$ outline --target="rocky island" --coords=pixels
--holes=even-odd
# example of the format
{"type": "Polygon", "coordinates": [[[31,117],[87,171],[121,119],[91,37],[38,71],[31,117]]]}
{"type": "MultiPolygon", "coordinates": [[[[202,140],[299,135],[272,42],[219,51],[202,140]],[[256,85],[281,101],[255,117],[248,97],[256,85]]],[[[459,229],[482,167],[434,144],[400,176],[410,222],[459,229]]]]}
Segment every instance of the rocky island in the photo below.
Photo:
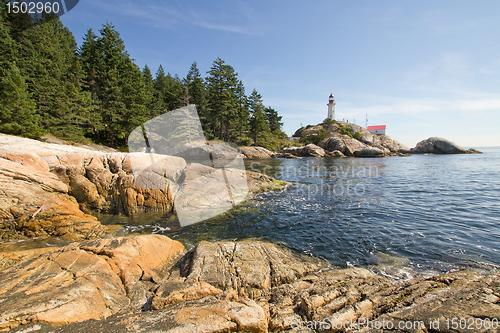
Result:
{"type": "Polygon", "coordinates": [[[304,146],[293,146],[285,148],[280,152],[273,152],[261,147],[244,147],[240,149],[246,158],[285,158],[308,157],[343,157],[347,156],[358,157],[374,157],[403,156],[411,154],[461,154],[482,153],[478,150],[473,148],[467,150],[443,138],[432,137],[417,143],[416,147],[410,149],[403,144],[388,136],[373,134],[365,128],[355,124],[339,121],[329,120],[315,126],[309,126],[301,128],[294,133],[293,137],[298,138],[303,142],[304,146]]]}

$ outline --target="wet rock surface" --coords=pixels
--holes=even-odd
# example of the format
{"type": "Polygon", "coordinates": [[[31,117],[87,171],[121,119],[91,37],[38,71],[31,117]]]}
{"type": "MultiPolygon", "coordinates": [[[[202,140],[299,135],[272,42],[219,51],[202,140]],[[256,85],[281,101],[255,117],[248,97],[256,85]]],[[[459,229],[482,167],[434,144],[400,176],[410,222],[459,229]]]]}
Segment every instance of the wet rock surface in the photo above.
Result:
{"type": "MultiPolygon", "coordinates": [[[[201,242],[174,264],[176,255],[183,252],[183,247],[163,236],[143,236],[88,242],[76,244],[48,253],[31,254],[0,271],[0,275],[7,278],[0,283],[1,328],[18,327],[13,331],[62,332],[296,332],[383,332],[372,326],[384,322],[398,332],[471,332],[464,328],[451,329],[451,319],[456,318],[492,323],[500,318],[500,281],[498,272],[487,274],[466,270],[425,278],[415,278],[402,282],[393,281],[364,268],[333,269],[324,261],[300,255],[286,248],[269,243],[253,240],[230,242],[201,242]],[[340,331],[331,326],[347,323],[340,331]]],[[[473,332],[494,332],[499,330],[478,326],[473,332]]]]}

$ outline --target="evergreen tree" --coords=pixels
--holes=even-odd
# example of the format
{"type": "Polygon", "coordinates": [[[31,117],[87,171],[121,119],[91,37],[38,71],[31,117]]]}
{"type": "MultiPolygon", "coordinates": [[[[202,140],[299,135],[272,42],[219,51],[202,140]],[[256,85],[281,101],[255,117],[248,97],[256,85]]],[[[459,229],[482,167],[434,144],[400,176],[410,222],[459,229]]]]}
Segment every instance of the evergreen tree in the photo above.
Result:
{"type": "Polygon", "coordinates": [[[165,73],[163,69],[162,65],[160,65],[156,73],[155,78],[153,83],[154,91],[152,105],[151,113],[151,117],[153,118],[165,112],[167,107],[163,96],[166,94],[167,86],[165,73]]]}
{"type": "Polygon", "coordinates": [[[238,83],[237,74],[232,66],[228,65],[221,59],[217,58],[214,62],[209,72],[206,72],[210,75],[206,78],[207,84],[207,94],[208,92],[207,105],[208,113],[210,120],[206,127],[209,133],[211,133],[213,138],[218,138],[229,142],[231,129],[236,127],[237,98],[236,93],[236,88],[238,83]]]}
{"type": "Polygon", "coordinates": [[[147,97],[141,71],[132,61],[127,53],[123,42],[118,32],[111,23],[106,23],[100,31],[101,37],[96,37],[90,29],[80,50],[80,56],[86,72],[86,87],[93,95],[94,103],[97,107],[96,112],[102,121],[95,129],[97,136],[106,143],[114,147],[126,145],[129,133],[147,119],[149,115],[146,108],[147,97]]]}
{"type": "Polygon", "coordinates": [[[253,137],[254,141],[256,145],[260,136],[265,132],[269,132],[269,128],[267,118],[264,112],[264,107],[261,95],[254,89],[249,97],[249,105],[251,114],[250,117],[250,132],[253,137]]]}
{"type": "Polygon", "coordinates": [[[277,111],[269,106],[264,111],[267,117],[268,125],[269,125],[269,129],[272,133],[277,134],[280,132],[283,124],[281,121],[283,117],[278,115],[277,111]]]}
{"type": "MultiPolygon", "coordinates": [[[[83,93],[81,87],[83,75],[82,69],[77,59],[76,50],[76,43],[72,34],[61,22],[58,17],[52,14],[43,16],[37,23],[27,30],[22,30],[20,26],[16,28],[17,44],[17,64],[21,72],[26,78],[28,90],[36,104],[36,112],[40,117],[41,125],[46,129],[59,135],[71,137],[75,136],[80,137],[84,135],[87,129],[88,113],[91,108],[89,94],[83,93]]],[[[13,20],[11,24],[18,24],[21,20],[13,20]]]]}
{"type": "MultiPolygon", "coordinates": [[[[209,115],[207,113],[206,90],[205,83],[198,70],[196,61],[194,61],[191,66],[189,71],[186,77],[183,81],[184,85],[188,88],[189,102],[191,104],[195,104],[203,127],[207,123],[209,119],[209,115]]],[[[207,132],[205,128],[204,127],[204,131],[207,132]]],[[[207,135],[207,133],[204,134],[207,135]]]]}
{"type": "Polygon", "coordinates": [[[149,112],[147,113],[150,113],[152,109],[152,105],[155,94],[155,90],[153,77],[150,69],[146,64],[142,71],[142,78],[145,90],[146,102],[146,107],[149,112]]]}
{"type": "Polygon", "coordinates": [[[183,101],[185,94],[184,87],[178,75],[172,76],[169,72],[165,77],[165,89],[162,94],[165,105],[167,110],[170,111],[177,109],[185,105],[183,101]]]}
{"type": "Polygon", "coordinates": [[[243,132],[248,130],[249,118],[249,112],[248,99],[245,93],[245,89],[243,84],[240,79],[237,84],[235,92],[236,92],[237,102],[236,110],[237,118],[235,131],[235,135],[240,138],[243,137],[243,132]]]}
{"type": "Polygon", "coordinates": [[[22,135],[36,138],[44,133],[38,126],[39,118],[35,113],[35,104],[28,92],[25,80],[16,64],[15,57],[16,43],[10,36],[5,14],[3,6],[0,10],[0,131],[4,133],[11,134],[22,135]]]}

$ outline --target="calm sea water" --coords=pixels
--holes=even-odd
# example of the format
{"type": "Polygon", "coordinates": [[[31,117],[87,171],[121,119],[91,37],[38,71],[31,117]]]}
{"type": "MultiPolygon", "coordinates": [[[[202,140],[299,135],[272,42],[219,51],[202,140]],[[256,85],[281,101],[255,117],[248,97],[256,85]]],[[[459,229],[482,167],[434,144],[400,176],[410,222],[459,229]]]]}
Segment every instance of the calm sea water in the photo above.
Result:
{"type": "Polygon", "coordinates": [[[241,204],[229,212],[204,222],[181,228],[175,217],[153,214],[132,220],[122,217],[113,217],[107,222],[124,224],[124,233],[160,233],[181,241],[189,248],[201,240],[209,240],[259,238],[283,243],[301,252],[325,258],[335,266],[370,266],[396,278],[409,276],[416,272],[441,272],[468,266],[489,269],[500,269],[500,148],[485,148],[483,155],[416,155],[409,157],[369,158],[322,158],[246,160],[246,167],[294,184],[283,191],[262,193],[241,204]]]}
{"type": "MultiPolygon", "coordinates": [[[[294,184],[284,191],[264,193],[246,202],[227,214],[181,229],[165,221],[162,225],[171,229],[159,232],[180,240],[189,246],[200,240],[259,238],[280,242],[300,251],[323,257],[336,266],[400,266],[416,271],[446,271],[467,266],[500,269],[500,148],[485,148],[483,155],[414,155],[410,157],[372,158],[323,158],[246,160],[247,167],[294,184]]],[[[161,228],[161,223],[155,226],[161,228]]]]}

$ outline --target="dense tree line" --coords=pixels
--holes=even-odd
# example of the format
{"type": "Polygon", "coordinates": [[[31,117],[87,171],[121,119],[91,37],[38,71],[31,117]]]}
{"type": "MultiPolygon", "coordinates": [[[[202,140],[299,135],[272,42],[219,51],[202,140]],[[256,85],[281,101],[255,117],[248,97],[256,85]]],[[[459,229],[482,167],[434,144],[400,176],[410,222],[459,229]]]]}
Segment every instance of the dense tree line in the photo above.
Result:
{"type": "Polygon", "coordinates": [[[254,89],[249,96],[235,69],[219,58],[214,61],[205,78],[201,74],[195,61],[184,79],[166,72],[161,65],[153,75],[150,68],[146,66],[141,70],[131,59],[118,32],[111,23],[105,23],[97,34],[90,28],[79,48],[72,34],[55,15],[44,15],[35,21],[26,14],[7,13],[4,0],[0,9],[0,132],[37,138],[46,133],[51,133],[59,137],[76,140],[87,137],[96,142],[116,147],[126,146],[129,133],[144,122],[161,114],[191,104],[196,105],[206,137],[211,140],[222,140],[243,145],[257,144],[276,150],[280,141],[286,137],[282,130],[281,116],[271,107],[264,107],[261,95],[254,89]]]}

